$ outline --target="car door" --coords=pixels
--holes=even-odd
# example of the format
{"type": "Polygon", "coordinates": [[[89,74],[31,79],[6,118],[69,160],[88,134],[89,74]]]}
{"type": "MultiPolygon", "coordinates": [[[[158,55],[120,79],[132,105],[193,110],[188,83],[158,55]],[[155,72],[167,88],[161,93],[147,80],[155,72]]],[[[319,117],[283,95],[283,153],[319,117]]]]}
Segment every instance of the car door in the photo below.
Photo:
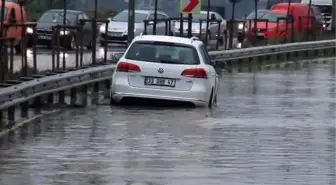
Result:
{"type": "MultiPolygon", "coordinates": [[[[157,28],[159,35],[168,35],[169,34],[168,27],[168,22],[164,21],[160,21],[159,23],[158,21],[157,28]],[[167,34],[165,33],[167,32],[167,34]],[[167,28],[167,31],[166,30],[167,28]]],[[[168,16],[163,15],[165,14],[158,13],[157,15],[158,19],[163,20],[161,19],[167,20],[168,18],[168,16]]]]}
{"type": "Polygon", "coordinates": [[[219,76],[216,71],[213,62],[211,60],[210,55],[209,57],[208,52],[205,46],[203,45],[201,45],[199,49],[203,59],[207,66],[208,70],[210,74],[209,76],[210,76],[212,86],[214,89],[214,96],[215,98],[218,92],[219,87],[218,83],[219,79],[219,76]]]}
{"type": "MultiPolygon", "coordinates": [[[[89,22],[85,22],[85,26],[84,24],[82,32],[83,44],[85,45],[89,44],[92,39],[92,24],[89,22]]],[[[80,25],[80,20],[90,19],[84,14],[78,14],[77,24],[80,25]]]]}

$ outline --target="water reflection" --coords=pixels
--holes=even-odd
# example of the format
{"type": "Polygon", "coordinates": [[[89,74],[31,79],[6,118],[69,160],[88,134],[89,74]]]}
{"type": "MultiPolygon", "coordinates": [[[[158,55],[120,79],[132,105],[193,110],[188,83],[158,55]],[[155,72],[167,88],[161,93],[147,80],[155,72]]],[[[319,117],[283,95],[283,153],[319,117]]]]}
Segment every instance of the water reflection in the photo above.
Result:
{"type": "Polygon", "coordinates": [[[61,185],[115,185],[123,184],[134,185],[156,185],[235,184],[239,185],[258,184],[277,184],[296,185],[335,184],[335,116],[331,114],[335,109],[335,80],[331,80],[330,64],[318,65],[313,69],[301,70],[278,70],[256,73],[224,74],[222,78],[218,107],[211,110],[203,109],[174,108],[93,106],[83,109],[68,109],[57,115],[49,116],[31,124],[28,129],[22,128],[25,132],[10,138],[0,146],[0,184],[24,185],[42,185],[46,184],[61,185]]]}

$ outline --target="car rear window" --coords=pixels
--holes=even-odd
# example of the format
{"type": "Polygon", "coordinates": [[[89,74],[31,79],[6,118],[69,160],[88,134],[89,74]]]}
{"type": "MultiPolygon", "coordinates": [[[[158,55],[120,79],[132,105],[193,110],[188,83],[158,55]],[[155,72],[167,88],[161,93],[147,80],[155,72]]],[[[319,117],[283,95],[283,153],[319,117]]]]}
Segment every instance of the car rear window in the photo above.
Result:
{"type": "Polygon", "coordinates": [[[172,43],[168,42],[140,41],[135,41],[130,47],[128,51],[125,56],[126,59],[157,63],[183,64],[186,65],[194,65],[201,64],[196,50],[194,47],[188,45],[172,43]]]}

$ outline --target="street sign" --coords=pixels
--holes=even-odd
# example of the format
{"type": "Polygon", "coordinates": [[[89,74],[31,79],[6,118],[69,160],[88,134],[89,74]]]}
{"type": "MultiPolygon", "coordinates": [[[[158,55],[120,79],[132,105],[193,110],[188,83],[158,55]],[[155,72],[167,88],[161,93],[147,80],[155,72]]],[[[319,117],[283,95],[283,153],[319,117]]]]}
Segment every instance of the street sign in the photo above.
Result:
{"type": "Polygon", "coordinates": [[[181,13],[192,14],[200,14],[201,10],[201,0],[180,0],[180,11],[181,13]]]}

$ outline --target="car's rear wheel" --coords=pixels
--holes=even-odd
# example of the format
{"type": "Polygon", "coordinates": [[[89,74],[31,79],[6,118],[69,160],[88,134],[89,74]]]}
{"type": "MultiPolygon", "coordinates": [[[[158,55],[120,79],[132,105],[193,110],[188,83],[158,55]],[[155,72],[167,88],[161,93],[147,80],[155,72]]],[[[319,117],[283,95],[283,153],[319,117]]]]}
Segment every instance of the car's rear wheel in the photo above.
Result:
{"type": "Polygon", "coordinates": [[[212,108],[213,104],[213,98],[214,94],[213,96],[214,92],[212,88],[211,94],[209,99],[208,106],[210,108],[212,108]]]}
{"type": "Polygon", "coordinates": [[[72,50],[76,49],[77,45],[76,43],[76,39],[75,35],[73,35],[70,40],[68,44],[68,48],[72,50]]]}

